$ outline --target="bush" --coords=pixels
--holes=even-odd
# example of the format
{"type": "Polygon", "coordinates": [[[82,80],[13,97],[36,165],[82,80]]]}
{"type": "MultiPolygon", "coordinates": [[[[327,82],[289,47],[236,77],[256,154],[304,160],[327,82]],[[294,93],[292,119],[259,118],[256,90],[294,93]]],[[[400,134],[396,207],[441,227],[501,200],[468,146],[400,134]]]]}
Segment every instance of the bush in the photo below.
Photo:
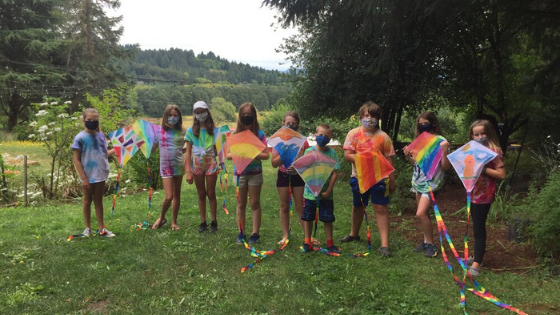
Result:
{"type": "Polygon", "coordinates": [[[528,237],[532,246],[540,257],[549,265],[560,265],[560,243],[557,239],[560,234],[560,172],[556,171],[550,175],[544,187],[538,192],[534,188],[530,190],[527,202],[521,209],[532,222],[528,229],[528,237]]]}
{"type": "Polygon", "coordinates": [[[410,191],[411,185],[412,167],[402,155],[395,155],[393,158],[393,164],[395,171],[396,190],[390,197],[389,211],[400,215],[408,209],[415,207],[415,201],[410,191]]]}
{"type": "MultiPolygon", "coordinates": [[[[130,179],[135,182],[141,187],[147,187],[148,184],[147,163],[145,156],[141,152],[137,152],[129,161],[124,169],[126,169],[130,179]]],[[[155,191],[163,187],[161,178],[160,174],[159,153],[159,148],[150,155],[149,163],[151,180],[151,186],[155,191]]]]}

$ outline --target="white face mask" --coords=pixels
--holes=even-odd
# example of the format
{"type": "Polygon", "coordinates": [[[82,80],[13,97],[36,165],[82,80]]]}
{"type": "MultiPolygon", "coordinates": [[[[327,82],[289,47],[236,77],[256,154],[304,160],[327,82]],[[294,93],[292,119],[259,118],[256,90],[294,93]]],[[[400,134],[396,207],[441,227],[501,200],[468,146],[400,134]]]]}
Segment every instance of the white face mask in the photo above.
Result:
{"type": "Polygon", "coordinates": [[[179,121],[179,117],[168,117],[168,124],[172,126],[178,123],[179,121]]]}
{"type": "Polygon", "coordinates": [[[194,115],[197,120],[201,122],[205,122],[206,121],[208,117],[208,113],[206,112],[203,113],[194,115]]]}

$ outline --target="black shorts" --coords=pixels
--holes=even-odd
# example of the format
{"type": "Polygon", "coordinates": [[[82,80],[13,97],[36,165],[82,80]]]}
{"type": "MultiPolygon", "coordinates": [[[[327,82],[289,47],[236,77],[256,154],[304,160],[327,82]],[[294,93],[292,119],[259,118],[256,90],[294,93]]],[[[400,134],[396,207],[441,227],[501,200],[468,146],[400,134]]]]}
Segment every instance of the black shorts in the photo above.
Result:
{"type": "Polygon", "coordinates": [[[305,183],[299,174],[292,175],[278,170],[277,180],[276,185],[276,187],[288,187],[291,183],[291,187],[301,187],[305,186],[305,183]]]}

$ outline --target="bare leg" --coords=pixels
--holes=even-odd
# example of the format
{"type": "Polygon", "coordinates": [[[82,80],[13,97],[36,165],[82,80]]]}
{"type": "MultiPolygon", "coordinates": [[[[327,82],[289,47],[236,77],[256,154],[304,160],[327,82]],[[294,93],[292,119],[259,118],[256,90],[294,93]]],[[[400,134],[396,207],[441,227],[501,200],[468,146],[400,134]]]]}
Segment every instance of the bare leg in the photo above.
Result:
{"type": "Polygon", "coordinates": [[[257,186],[248,186],[249,195],[250,199],[250,203],[253,217],[253,234],[258,234],[260,229],[261,221],[261,216],[262,214],[260,202],[260,196],[262,185],[257,186]]]}
{"type": "Polygon", "coordinates": [[[359,235],[360,228],[363,221],[364,213],[363,215],[364,208],[363,206],[357,207],[353,206],[352,208],[352,212],[351,229],[350,236],[354,237],[358,237],[359,235]]]}
{"type": "Polygon", "coordinates": [[[104,222],[103,213],[103,199],[102,201],[105,186],[105,182],[99,182],[94,184],[90,184],[91,189],[93,189],[93,199],[98,226],[99,231],[101,232],[105,226],[104,222]]]}
{"type": "Polygon", "coordinates": [[[183,176],[175,176],[171,179],[173,179],[173,194],[172,215],[172,225],[171,223],[172,230],[179,230],[179,226],[177,224],[178,214],[180,207],[181,198],[180,196],[181,192],[181,188],[183,176]]]}
{"type": "Polygon", "coordinates": [[[207,176],[201,175],[194,175],[194,180],[197,192],[200,217],[201,222],[205,222],[206,220],[206,198],[207,194],[205,182],[205,177],[207,176]]]}
{"type": "Polygon", "coordinates": [[[376,217],[377,224],[380,235],[381,247],[389,247],[389,226],[388,205],[374,205],[373,206],[376,217]]]}
{"type": "Polygon", "coordinates": [[[84,218],[84,222],[86,227],[91,229],[91,204],[93,199],[93,195],[94,191],[93,184],[90,184],[88,189],[83,188],[83,201],[82,210],[84,218]]]}
{"type": "Polygon", "coordinates": [[[279,213],[281,225],[282,235],[282,239],[277,243],[280,245],[284,244],[288,238],[289,232],[289,223],[290,219],[289,214],[289,187],[277,187],[278,192],[280,201],[280,213],[279,213]]]}
{"type": "Polygon", "coordinates": [[[240,222],[241,227],[244,234],[246,233],[246,211],[247,201],[248,187],[240,187],[239,190],[239,198],[237,202],[237,212],[238,218],[240,222]]]}
{"type": "Polygon", "coordinates": [[[217,175],[209,175],[207,176],[206,177],[206,192],[208,197],[211,214],[212,221],[216,221],[217,219],[217,210],[216,189],[217,175]]]}
{"type": "Polygon", "coordinates": [[[159,228],[162,222],[165,218],[165,216],[173,200],[173,181],[174,181],[173,177],[169,178],[163,178],[162,180],[165,194],[164,199],[162,203],[161,212],[159,217],[154,223],[152,227],[154,229],[155,229],[159,228]]]}
{"type": "Polygon", "coordinates": [[[421,196],[418,192],[416,195],[417,205],[417,209],[416,216],[419,221],[419,226],[424,236],[424,241],[429,244],[434,244],[433,233],[433,229],[431,219],[429,215],[429,211],[431,204],[431,200],[428,199],[421,196]]]}

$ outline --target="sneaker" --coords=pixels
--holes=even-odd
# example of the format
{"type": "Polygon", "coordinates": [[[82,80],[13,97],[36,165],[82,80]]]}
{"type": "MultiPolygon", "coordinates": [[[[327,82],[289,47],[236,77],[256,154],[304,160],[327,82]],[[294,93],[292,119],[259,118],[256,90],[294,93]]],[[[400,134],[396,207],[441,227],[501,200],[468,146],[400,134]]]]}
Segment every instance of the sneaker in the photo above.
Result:
{"type": "Polygon", "coordinates": [[[339,254],[340,254],[340,249],[334,245],[332,245],[328,247],[327,250],[332,253],[339,254]]]}
{"type": "Polygon", "coordinates": [[[246,236],[242,235],[244,234],[240,232],[237,237],[237,239],[236,243],[238,244],[242,244],[244,243],[243,240],[245,237],[246,236]]]}
{"type": "Polygon", "coordinates": [[[351,236],[350,234],[340,239],[340,242],[345,243],[351,242],[354,241],[358,241],[360,240],[360,236],[351,236]]]}
{"type": "Polygon", "coordinates": [[[475,278],[479,276],[481,272],[479,268],[478,270],[477,268],[471,266],[468,270],[468,274],[469,272],[470,274],[473,278],[475,278]]]}
{"type": "Polygon", "coordinates": [[[437,247],[433,244],[426,244],[425,250],[424,252],[424,256],[429,258],[438,256],[437,255],[437,247]]]}
{"type": "Polygon", "coordinates": [[[388,247],[380,247],[378,250],[379,254],[384,257],[392,257],[392,253],[390,248],[388,247]]]}
{"type": "Polygon", "coordinates": [[[207,225],[206,221],[202,221],[204,222],[201,222],[198,228],[198,232],[201,233],[207,231],[208,227],[208,223],[207,225]]]}
{"type": "Polygon", "coordinates": [[[313,249],[311,245],[307,243],[304,243],[302,246],[303,253],[304,252],[309,252],[313,251],[313,249]]]}
{"type": "Polygon", "coordinates": [[[260,238],[259,234],[255,233],[253,233],[249,239],[248,243],[250,244],[254,244],[258,242],[260,238]]]}
{"type": "Polygon", "coordinates": [[[114,233],[110,231],[105,228],[101,231],[100,236],[108,237],[111,238],[109,237],[114,237],[117,235],[115,234],[114,233]]]}
{"type": "Polygon", "coordinates": [[[214,233],[218,231],[218,226],[217,221],[212,221],[210,227],[210,233],[214,233]]]}
{"type": "Polygon", "coordinates": [[[424,240],[423,242],[419,244],[419,245],[415,247],[413,251],[417,253],[424,252],[425,252],[427,244],[424,240]]]}
{"type": "Polygon", "coordinates": [[[85,228],[85,229],[82,234],[83,234],[84,237],[90,237],[91,233],[91,228],[85,228]]]}

